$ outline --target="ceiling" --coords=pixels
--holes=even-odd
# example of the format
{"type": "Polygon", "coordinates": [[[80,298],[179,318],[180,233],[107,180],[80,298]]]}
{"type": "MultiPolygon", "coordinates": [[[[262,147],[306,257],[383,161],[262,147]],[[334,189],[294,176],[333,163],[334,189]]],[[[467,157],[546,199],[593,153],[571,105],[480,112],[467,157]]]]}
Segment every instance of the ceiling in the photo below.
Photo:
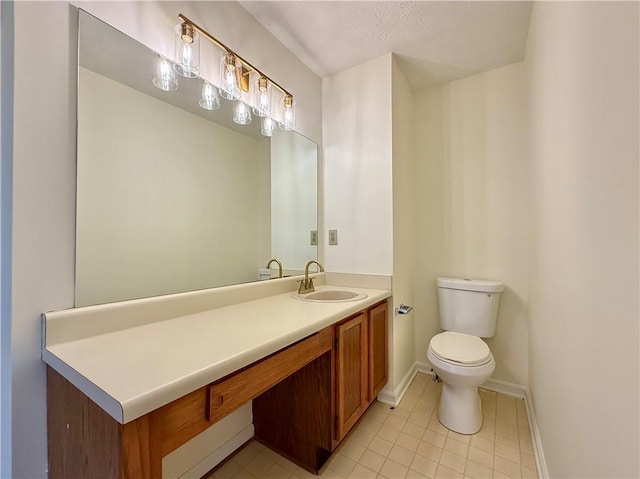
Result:
{"type": "Polygon", "coordinates": [[[507,1],[442,1],[239,1],[241,5],[315,73],[322,78],[326,77],[390,52],[394,53],[411,86],[415,90],[439,83],[450,81],[523,60],[528,31],[531,2],[507,1]]]}

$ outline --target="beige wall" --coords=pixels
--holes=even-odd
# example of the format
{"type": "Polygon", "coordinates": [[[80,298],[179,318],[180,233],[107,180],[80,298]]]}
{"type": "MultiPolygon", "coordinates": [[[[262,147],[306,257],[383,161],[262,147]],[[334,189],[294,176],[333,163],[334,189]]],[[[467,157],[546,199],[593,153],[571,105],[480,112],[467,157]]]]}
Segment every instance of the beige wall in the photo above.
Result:
{"type": "Polygon", "coordinates": [[[338,229],[338,246],[326,246],[325,253],[327,271],[356,273],[389,274],[393,272],[392,160],[391,108],[391,53],[323,79],[324,208],[326,229],[338,229]]]}
{"type": "Polygon", "coordinates": [[[501,280],[506,284],[501,299],[496,335],[488,341],[497,363],[493,379],[527,385],[527,210],[527,164],[525,76],[523,64],[515,64],[495,70],[417,92],[415,96],[417,157],[416,192],[416,208],[417,228],[415,290],[416,304],[416,361],[426,362],[426,351],[430,338],[439,331],[438,312],[435,278],[441,275],[501,280]]]}
{"type": "MultiPolygon", "coordinates": [[[[413,93],[404,74],[394,57],[392,65],[392,157],[393,179],[393,264],[392,305],[394,309],[402,304],[414,305],[415,223],[415,185],[413,180],[415,168],[415,141],[413,129],[408,127],[414,122],[413,93]]],[[[393,367],[389,388],[397,389],[415,362],[414,336],[415,332],[415,311],[405,315],[393,315],[392,332],[393,367]]]]}
{"type": "MultiPolygon", "coordinates": [[[[3,417],[3,423],[10,421],[11,439],[2,444],[3,449],[11,449],[12,464],[2,463],[3,474],[16,479],[46,478],[46,424],[45,367],[40,358],[40,314],[45,311],[72,307],[74,299],[75,185],[75,142],[76,30],[72,7],[65,2],[15,2],[15,68],[13,174],[8,180],[12,185],[12,285],[3,284],[3,296],[11,299],[11,316],[3,314],[2,323],[10,322],[11,363],[2,363],[9,380],[11,404],[10,417],[3,417]]],[[[297,118],[304,133],[318,143],[321,136],[321,81],[250,16],[243,8],[233,2],[193,3],[145,2],[103,2],[94,4],[96,13],[118,28],[131,27],[139,40],[154,48],[153,39],[166,38],[167,28],[181,8],[223,38],[236,38],[234,48],[275,76],[296,94],[299,107],[297,118]]]]}
{"type": "Polygon", "coordinates": [[[529,255],[530,387],[550,477],[639,477],[639,272],[639,84],[639,3],[606,2],[552,2],[534,4],[526,55],[529,90],[531,153],[529,180],[531,196],[531,247],[529,255]]]}

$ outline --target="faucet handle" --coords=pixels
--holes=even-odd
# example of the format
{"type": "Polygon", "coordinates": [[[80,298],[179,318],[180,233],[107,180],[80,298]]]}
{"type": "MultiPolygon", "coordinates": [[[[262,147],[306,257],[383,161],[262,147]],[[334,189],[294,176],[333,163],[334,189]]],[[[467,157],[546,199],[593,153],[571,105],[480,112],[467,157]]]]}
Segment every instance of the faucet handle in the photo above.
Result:
{"type": "Polygon", "coordinates": [[[309,277],[308,282],[305,286],[305,288],[306,292],[310,293],[315,291],[315,288],[313,282],[313,278],[309,277]]]}

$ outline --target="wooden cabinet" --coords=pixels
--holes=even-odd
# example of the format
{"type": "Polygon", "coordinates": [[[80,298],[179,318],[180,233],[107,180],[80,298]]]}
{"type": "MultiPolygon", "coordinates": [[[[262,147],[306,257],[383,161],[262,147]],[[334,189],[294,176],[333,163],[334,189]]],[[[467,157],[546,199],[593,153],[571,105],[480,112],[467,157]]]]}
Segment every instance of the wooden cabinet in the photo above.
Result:
{"type": "Polygon", "coordinates": [[[361,313],[336,326],[335,331],[336,339],[335,343],[336,353],[336,384],[337,440],[342,439],[348,430],[356,423],[368,406],[368,354],[367,317],[366,313],[361,313]]]}
{"type": "Polygon", "coordinates": [[[368,396],[369,402],[373,400],[388,381],[388,310],[387,301],[368,310],[368,370],[369,374],[368,381],[368,396]]]}
{"type": "Polygon", "coordinates": [[[335,326],[336,374],[336,441],[340,441],[356,423],[388,380],[388,361],[387,302],[385,301],[340,323],[335,326]]]}
{"type": "Polygon", "coordinates": [[[256,438],[306,469],[318,473],[334,449],[360,418],[387,381],[387,302],[384,301],[320,331],[215,382],[194,391],[124,425],[119,423],[53,369],[47,368],[49,475],[52,479],[76,477],[101,477],[113,479],[162,478],[162,458],[249,400],[253,400],[254,423],[256,438]]]}

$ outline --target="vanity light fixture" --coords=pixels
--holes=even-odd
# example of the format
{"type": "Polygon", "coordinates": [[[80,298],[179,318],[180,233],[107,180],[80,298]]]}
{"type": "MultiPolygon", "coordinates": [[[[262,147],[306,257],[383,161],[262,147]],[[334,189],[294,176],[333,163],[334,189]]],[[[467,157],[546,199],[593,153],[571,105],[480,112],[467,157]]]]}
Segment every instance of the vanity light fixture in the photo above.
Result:
{"type": "Polygon", "coordinates": [[[183,76],[193,78],[198,76],[199,72],[200,50],[199,45],[200,43],[198,34],[196,36],[193,26],[186,23],[182,23],[175,26],[174,45],[175,59],[174,68],[176,72],[183,76]]]}
{"type": "Polygon", "coordinates": [[[282,121],[279,126],[284,130],[293,130],[295,123],[295,102],[292,95],[286,94],[282,101],[283,107],[282,121]]]}
{"type": "Polygon", "coordinates": [[[260,117],[269,117],[271,113],[271,86],[266,76],[260,76],[256,81],[254,87],[254,105],[253,110],[254,114],[260,117]]]}
{"type": "MultiPolygon", "coordinates": [[[[158,64],[156,76],[153,80],[155,86],[165,91],[175,90],[178,86],[173,70],[183,76],[190,78],[198,77],[200,70],[200,37],[203,37],[224,51],[220,61],[220,76],[218,91],[223,98],[236,102],[233,111],[233,121],[240,124],[247,124],[251,122],[251,112],[262,119],[262,135],[271,136],[275,133],[277,123],[283,130],[293,130],[295,126],[295,102],[292,94],[184,15],[178,14],[180,22],[174,29],[174,44],[175,58],[172,69],[169,61],[163,58],[158,64]],[[273,86],[283,94],[279,122],[273,116],[272,97],[273,86]],[[245,96],[251,88],[253,94],[245,96]],[[252,75],[257,79],[250,81],[252,75]]],[[[203,109],[212,110],[219,108],[219,101],[213,84],[204,79],[201,97],[198,103],[203,109]]]]}
{"type": "Polygon", "coordinates": [[[240,88],[239,71],[237,64],[237,59],[235,55],[231,53],[226,53],[221,57],[220,64],[220,95],[229,100],[238,100],[240,97],[240,88]]]}

